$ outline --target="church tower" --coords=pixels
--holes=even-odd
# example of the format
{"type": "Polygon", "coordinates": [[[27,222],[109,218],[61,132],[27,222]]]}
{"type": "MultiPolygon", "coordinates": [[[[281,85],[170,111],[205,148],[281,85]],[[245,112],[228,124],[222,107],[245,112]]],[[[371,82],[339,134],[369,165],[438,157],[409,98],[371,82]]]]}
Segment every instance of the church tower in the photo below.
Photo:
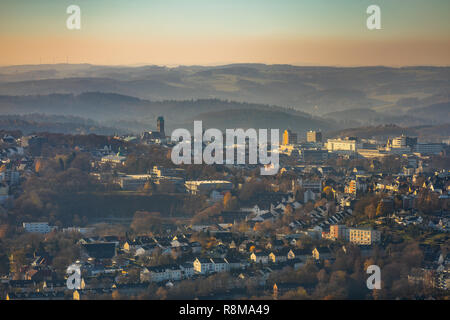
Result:
{"type": "Polygon", "coordinates": [[[164,122],[164,118],[161,116],[157,118],[157,129],[160,134],[161,138],[165,138],[164,122]]]}

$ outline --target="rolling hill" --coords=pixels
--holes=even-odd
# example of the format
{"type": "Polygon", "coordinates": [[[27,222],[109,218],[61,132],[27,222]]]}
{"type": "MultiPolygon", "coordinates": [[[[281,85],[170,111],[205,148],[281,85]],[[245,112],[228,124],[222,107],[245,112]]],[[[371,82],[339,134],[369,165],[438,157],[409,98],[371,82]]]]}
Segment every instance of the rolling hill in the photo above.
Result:
{"type": "Polygon", "coordinates": [[[435,103],[448,102],[450,89],[450,67],[406,67],[402,68],[372,67],[341,68],[337,67],[304,67],[288,65],[236,64],[220,66],[181,66],[174,68],[155,66],[129,67],[125,66],[98,66],[85,64],[79,65],[60,64],[58,65],[18,66],[0,67],[0,95],[20,95],[79,94],[91,91],[124,95],[152,101],[214,99],[283,106],[317,115],[352,109],[373,109],[380,112],[397,115],[411,108],[425,107],[435,103]]]}
{"type": "Polygon", "coordinates": [[[70,116],[91,119],[100,125],[117,128],[130,132],[140,132],[154,129],[156,124],[156,117],[165,116],[167,132],[177,128],[191,128],[194,120],[203,120],[206,126],[222,128],[232,128],[239,127],[292,129],[301,132],[316,128],[334,130],[340,128],[333,122],[324,120],[293,109],[267,105],[235,102],[212,99],[177,101],[150,101],[112,93],[88,92],[77,95],[69,94],[60,94],[25,96],[0,96],[0,114],[7,115],[26,115],[36,113],[55,116],[70,116]]]}

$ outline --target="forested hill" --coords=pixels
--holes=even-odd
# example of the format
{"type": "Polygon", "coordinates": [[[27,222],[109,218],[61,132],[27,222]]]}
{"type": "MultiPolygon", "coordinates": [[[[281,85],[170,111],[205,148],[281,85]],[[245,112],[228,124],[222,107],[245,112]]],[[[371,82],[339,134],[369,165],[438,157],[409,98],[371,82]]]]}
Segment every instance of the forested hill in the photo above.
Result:
{"type": "Polygon", "coordinates": [[[26,115],[32,113],[37,113],[45,115],[79,117],[93,120],[105,126],[118,128],[122,130],[139,132],[143,130],[151,130],[155,128],[157,116],[164,116],[167,132],[180,127],[191,128],[194,120],[204,120],[207,126],[222,128],[233,128],[238,127],[291,129],[300,132],[310,129],[334,130],[339,128],[331,121],[326,121],[297,110],[268,105],[245,103],[212,99],[176,101],[150,101],[117,94],[94,92],[89,92],[78,95],[68,94],[58,94],[30,96],[0,96],[0,113],[8,115],[15,114],[26,115]]]}

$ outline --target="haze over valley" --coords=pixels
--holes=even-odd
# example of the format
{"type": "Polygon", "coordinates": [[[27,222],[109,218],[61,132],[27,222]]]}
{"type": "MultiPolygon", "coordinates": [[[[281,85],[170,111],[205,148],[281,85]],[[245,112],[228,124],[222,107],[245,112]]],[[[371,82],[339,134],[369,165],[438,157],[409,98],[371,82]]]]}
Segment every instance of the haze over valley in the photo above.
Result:
{"type": "Polygon", "coordinates": [[[137,133],[154,128],[157,116],[165,116],[169,131],[179,127],[191,128],[194,120],[203,120],[205,126],[223,129],[230,127],[291,129],[300,133],[314,129],[330,132],[346,128],[383,125],[393,123],[403,127],[423,125],[440,125],[448,123],[450,106],[449,67],[406,67],[402,68],[376,67],[343,68],[333,67],[304,67],[288,65],[236,64],[220,66],[181,66],[172,68],[156,66],[130,67],[61,64],[53,65],[29,65],[0,67],[0,114],[9,116],[8,121],[14,118],[30,121],[38,121],[41,126],[31,125],[28,131],[43,130],[56,131],[90,133],[122,132],[137,133]],[[18,116],[36,114],[54,117],[44,121],[37,118],[26,120],[18,116]],[[50,123],[68,123],[72,126],[55,126],[50,123]],[[54,116],[76,117],[69,121],[54,116]]]}

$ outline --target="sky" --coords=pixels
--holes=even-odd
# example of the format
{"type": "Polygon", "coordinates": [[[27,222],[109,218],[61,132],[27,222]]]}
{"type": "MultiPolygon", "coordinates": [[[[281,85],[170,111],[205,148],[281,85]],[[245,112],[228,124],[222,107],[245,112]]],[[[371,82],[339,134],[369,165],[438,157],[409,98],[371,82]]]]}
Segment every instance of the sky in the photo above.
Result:
{"type": "Polygon", "coordinates": [[[231,63],[250,63],[353,66],[368,65],[387,65],[391,66],[414,65],[450,65],[450,0],[442,0],[257,0],[56,0],[0,0],[0,65],[36,64],[43,63],[87,63],[105,65],[215,65],[231,63]],[[67,7],[74,4],[81,8],[81,30],[70,30],[66,27],[67,7]],[[377,4],[381,10],[381,30],[367,30],[367,6],[377,4]]]}

